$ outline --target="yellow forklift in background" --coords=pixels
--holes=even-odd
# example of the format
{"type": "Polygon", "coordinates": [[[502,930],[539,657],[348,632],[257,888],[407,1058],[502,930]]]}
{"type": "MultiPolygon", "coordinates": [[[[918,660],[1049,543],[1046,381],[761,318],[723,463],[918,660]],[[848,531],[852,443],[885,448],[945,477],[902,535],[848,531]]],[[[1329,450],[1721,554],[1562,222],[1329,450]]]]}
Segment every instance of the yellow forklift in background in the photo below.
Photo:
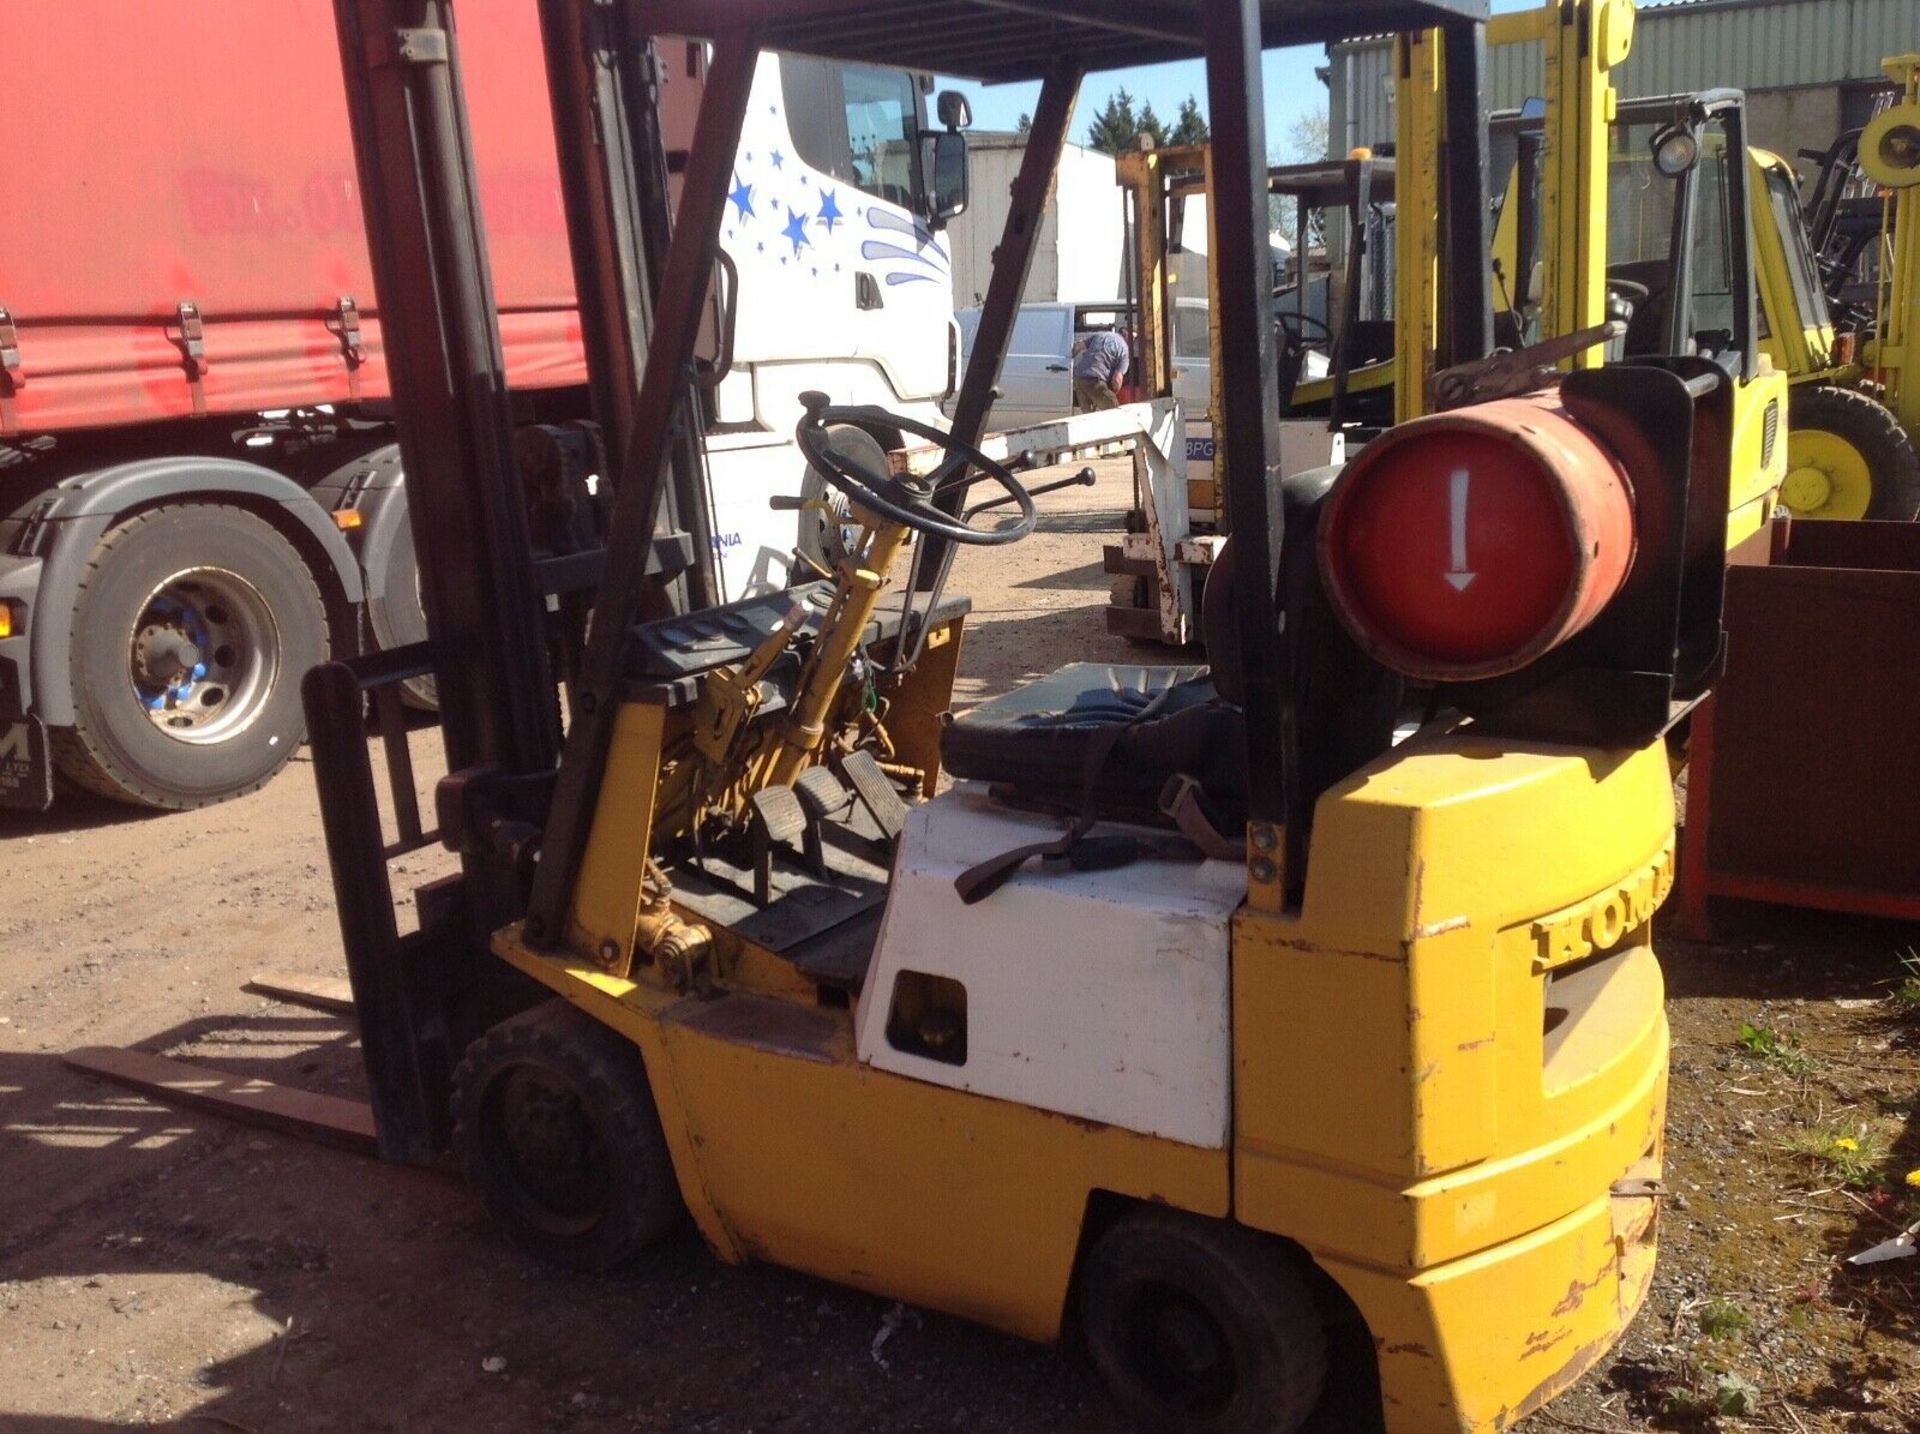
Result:
{"type": "MultiPolygon", "coordinates": [[[[1227,537],[1216,473],[1214,425],[1222,360],[1211,316],[1217,307],[1210,264],[1205,296],[1178,292],[1175,258],[1184,251],[1189,200],[1211,194],[1211,147],[1204,145],[1146,148],[1116,156],[1116,179],[1126,193],[1130,245],[1128,293],[1134,298],[1138,390],[1143,397],[1182,398],[1186,464],[1180,491],[1161,491],[1143,456],[1134,463],[1134,502],[1118,541],[1103,546],[1103,568],[1111,580],[1106,630],[1134,641],[1181,646],[1204,641],[1199,609],[1206,578],[1227,537]]],[[[1393,195],[1393,161],[1359,152],[1345,160],[1270,167],[1267,194],[1285,201],[1293,216],[1292,273],[1272,295],[1278,367],[1282,476],[1344,460],[1349,442],[1361,443],[1392,421],[1395,329],[1390,313],[1393,195]],[[1328,233],[1339,235],[1343,253],[1337,270],[1324,266],[1328,233]]]]}
{"type": "MultiPolygon", "coordinates": [[[[603,573],[586,635],[544,602],[521,511],[449,0],[335,0],[419,549],[430,645],[317,668],[305,684],[323,818],[382,1154],[422,1162],[453,1149],[506,1231],[546,1257],[597,1269],[644,1253],[685,1213],[722,1260],[767,1260],[1046,1341],[1075,1324],[1123,1411],[1148,1430],[1505,1430],[1603,1357],[1645,1299],[1656,1245],[1668,1039],[1650,923],[1673,878],[1673,808],[1664,739],[1715,676],[1729,516],[1754,476],[1740,413],[1752,350],[1654,356],[1573,373],[1490,358],[1482,0],[1195,0],[1144,11],[977,0],[913,8],[885,0],[649,0],[605,14],[588,0],[542,5],[574,254],[614,479],[603,573]],[[677,542],[658,528],[664,472],[698,414],[693,358],[757,54],[766,49],[1042,86],[950,433],[806,395],[797,438],[859,529],[830,579],[698,612],[665,601],[677,542]],[[1016,542],[1034,523],[1020,480],[979,445],[1082,75],[1187,56],[1205,60],[1213,133],[1219,475],[1239,557],[1208,584],[1211,669],[1071,665],[952,719],[946,713],[966,610],[944,587],[955,544],[1016,542]],[[1384,29],[1413,33],[1448,161],[1414,212],[1452,281],[1429,315],[1430,357],[1469,401],[1387,430],[1354,461],[1280,479],[1278,356],[1270,317],[1262,49],[1384,29]],[[645,63],[661,33],[711,44],[705,93],[672,218],[645,63]],[[395,731],[399,685],[427,670],[439,679],[449,771],[425,834],[395,731]],[[418,930],[399,934],[388,860],[437,834],[461,870],[416,892],[418,930]],[[931,473],[834,443],[842,425],[936,446],[931,473]],[[393,810],[383,812],[367,747],[369,697],[389,752],[393,810]],[[968,496],[986,482],[1015,504],[998,520],[968,496]],[[1435,694],[1410,723],[1401,700],[1409,680],[1435,694]]],[[[928,232],[967,203],[965,101],[948,96],[912,167],[928,232]]]]}
{"type": "MultiPolygon", "coordinates": [[[[1417,34],[1396,39],[1395,155],[1273,171],[1270,185],[1346,218],[1343,308],[1325,336],[1310,332],[1281,302],[1271,306],[1283,357],[1279,480],[1357,450],[1391,417],[1403,421],[1530,386],[1554,366],[1581,372],[1630,357],[1701,354],[1725,369],[1735,394],[1733,442],[1727,449],[1730,547],[1755,541],[1791,486],[1789,405],[1817,414],[1828,394],[1794,390],[1772,356],[1783,321],[1758,302],[1775,289],[1758,281],[1780,251],[1779,236],[1764,222],[1734,222],[1773,198],[1758,162],[1729,166],[1727,154],[1747,155],[1744,98],[1737,90],[1621,103],[1610,78],[1631,52],[1633,0],[1553,0],[1540,8],[1492,16],[1486,33],[1489,46],[1540,45],[1545,86],[1538,104],[1500,120],[1519,141],[1486,250],[1473,263],[1442,263],[1440,217],[1446,185],[1463,182],[1445,145],[1443,63],[1437,46],[1417,34]],[[1479,293],[1492,284],[1497,354],[1453,368],[1437,359],[1439,335],[1455,293],[1479,293]],[[1316,338],[1331,361],[1329,375],[1309,388],[1287,383],[1316,338]],[[1392,223],[1371,222],[1369,212],[1382,190],[1393,198],[1392,223]]],[[[1139,498],[1126,535],[1103,554],[1112,583],[1107,629],[1130,638],[1178,645],[1204,641],[1201,582],[1231,534],[1231,514],[1216,510],[1205,444],[1190,443],[1186,492],[1158,492],[1135,475],[1139,498]]],[[[1172,393],[1176,346],[1165,266],[1180,198],[1209,182],[1206,146],[1120,157],[1119,177],[1132,193],[1145,393],[1172,393]]],[[[1903,475],[1914,456],[1896,429],[1875,470],[1903,475]]],[[[1833,405],[1875,412],[1871,398],[1835,390],[1833,405]]],[[[1818,472],[1800,472],[1797,490],[1816,508],[1818,472]]],[[[1188,412],[1188,434],[1208,431],[1188,412]]]]}
{"type": "Polygon", "coordinates": [[[1820,160],[1806,219],[1815,252],[1814,281],[1822,288],[1837,331],[1809,335],[1807,364],[1819,364],[1823,354],[1835,384],[1866,390],[1889,410],[1911,440],[1920,441],[1920,370],[1920,54],[1889,57],[1882,66],[1897,88],[1891,101],[1861,130],[1844,135],[1823,154],[1802,155],[1820,160]],[[1864,302],[1849,292],[1862,274],[1868,286],[1864,302]]]}
{"type": "MultiPolygon", "coordinates": [[[[1725,89],[1620,102],[1607,77],[1631,51],[1632,0],[1603,0],[1591,6],[1568,3],[1496,17],[1491,29],[1496,40],[1544,44],[1546,86],[1542,104],[1504,120],[1519,140],[1519,159],[1502,201],[1495,237],[1496,310],[1508,319],[1501,341],[1518,345],[1582,331],[1613,317],[1628,324],[1623,337],[1571,360],[1584,367],[1623,353],[1673,352],[1690,337],[1669,319],[1671,284],[1683,274],[1695,289],[1695,341],[1730,332],[1738,295],[1752,289],[1761,356],[1791,382],[1784,477],[1778,503],[1791,516],[1806,519],[1913,518],[1920,513],[1920,456],[1890,407],[1861,383],[1865,375],[1836,335],[1794,172],[1783,158],[1746,143],[1743,97],[1725,89]],[[1659,166],[1683,162],[1707,167],[1694,225],[1684,232],[1659,166]],[[1663,152],[1666,136],[1693,127],[1705,115],[1697,149],[1678,139],[1663,152]]],[[[1400,115],[1403,143],[1418,115],[1400,115]]]]}

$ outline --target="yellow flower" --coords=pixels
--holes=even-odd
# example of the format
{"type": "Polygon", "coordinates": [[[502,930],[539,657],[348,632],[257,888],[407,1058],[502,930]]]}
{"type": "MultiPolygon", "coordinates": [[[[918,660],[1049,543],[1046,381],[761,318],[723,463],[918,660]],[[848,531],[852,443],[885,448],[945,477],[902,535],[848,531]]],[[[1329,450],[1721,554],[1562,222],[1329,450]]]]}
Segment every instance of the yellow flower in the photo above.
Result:
{"type": "Polygon", "coordinates": [[[1904,1183],[1908,1186],[1913,1188],[1920,1189],[1920,1169],[1909,1171],[1905,1178],[1904,1183]]]}
{"type": "Polygon", "coordinates": [[[1854,1138],[1842,1136],[1835,1139],[1833,1143],[1835,1149],[1840,1151],[1853,1152],[1858,1150],[1858,1142],[1854,1138]]]}

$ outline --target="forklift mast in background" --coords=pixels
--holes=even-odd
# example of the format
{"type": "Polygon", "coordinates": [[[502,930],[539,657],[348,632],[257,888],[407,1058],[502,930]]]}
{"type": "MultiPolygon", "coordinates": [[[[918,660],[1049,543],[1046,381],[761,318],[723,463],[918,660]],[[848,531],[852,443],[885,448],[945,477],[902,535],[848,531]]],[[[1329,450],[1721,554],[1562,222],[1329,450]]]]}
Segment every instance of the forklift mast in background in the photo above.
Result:
{"type": "MultiPolygon", "coordinates": [[[[1606,320],[1607,197],[1604,183],[1609,127],[1618,97],[1609,77],[1630,51],[1634,19],[1633,0],[1550,0],[1540,8],[1495,15],[1471,42],[1465,34],[1444,51],[1442,31],[1403,35],[1395,39],[1397,243],[1395,313],[1401,331],[1396,350],[1396,418],[1402,422],[1432,410],[1432,374],[1490,352],[1493,333],[1479,328],[1477,315],[1490,307],[1488,258],[1495,251],[1487,220],[1484,119],[1478,172],[1450,160],[1443,139],[1450,106],[1476,103],[1488,45],[1542,44],[1545,76],[1543,131],[1550,138],[1540,180],[1540,294],[1529,296],[1532,273],[1501,274],[1508,309],[1531,297],[1541,303],[1542,333],[1559,336],[1588,331],[1606,320]],[[1457,223],[1440,223],[1448,209],[1471,211],[1457,223]]],[[[1590,346],[1568,360],[1574,369],[1599,367],[1604,351],[1590,346]]]]}

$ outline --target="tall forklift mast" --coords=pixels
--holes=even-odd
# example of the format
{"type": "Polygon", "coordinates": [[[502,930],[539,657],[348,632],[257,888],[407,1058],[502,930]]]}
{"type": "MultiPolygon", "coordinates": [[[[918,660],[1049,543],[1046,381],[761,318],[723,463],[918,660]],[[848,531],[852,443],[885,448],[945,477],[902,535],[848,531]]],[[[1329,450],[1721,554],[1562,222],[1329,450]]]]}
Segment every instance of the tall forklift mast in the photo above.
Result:
{"type": "MultiPolygon", "coordinates": [[[[1473,315],[1484,296],[1493,237],[1485,226],[1487,179],[1450,162],[1442,146],[1447,106],[1476,95],[1486,53],[1462,42],[1449,50],[1440,31],[1395,39],[1397,203],[1396,317],[1402,331],[1397,345],[1396,416],[1402,421],[1432,410],[1431,375],[1489,351],[1492,336],[1474,331],[1473,315]],[[1445,206],[1472,207],[1481,218],[1476,247],[1449,253],[1442,249],[1440,215],[1445,206]],[[1465,324],[1469,343],[1448,335],[1465,324]]],[[[1608,128],[1618,99],[1609,77],[1630,50],[1634,18],[1633,0],[1551,0],[1539,8],[1492,16],[1485,30],[1485,45],[1540,44],[1543,52],[1546,153],[1538,205],[1542,333],[1558,336],[1588,331],[1606,320],[1608,128]]],[[[1534,276],[1502,273],[1491,280],[1505,285],[1508,303],[1534,276]]],[[[1574,370],[1599,366],[1604,355],[1592,346],[1566,360],[1574,370]]]]}
{"type": "MultiPolygon", "coordinates": [[[[548,595],[580,590],[581,575],[535,562],[519,471],[462,86],[453,0],[338,0],[335,6],[370,253],[379,290],[430,643],[314,671],[304,687],[316,764],[330,793],[322,808],[383,1155],[418,1161],[445,1147],[447,1073],[468,1035],[514,999],[491,965],[460,960],[473,938],[523,910],[539,826],[562,747],[548,595]],[[436,676],[449,778],[441,790],[439,830],[427,831],[417,808],[397,685],[430,671],[436,676]],[[439,838],[461,852],[461,879],[422,891],[420,931],[402,938],[392,906],[386,861],[439,838]],[[400,840],[388,844],[374,800],[362,716],[369,697],[381,719],[400,840]]],[[[660,238],[669,223],[657,113],[645,89],[649,55],[620,32],[623,7],[557,2],[542,7],[563,184],[594,397],[625,521],[595,605],[603,614],[669,611],[680,575],[695,600],[711,590],[711,553],[682,532],[656,530],[669,471],[682,482],[672,512],[701,510],[690,468],[695,412],[683,395],[635,389],[648,329],[675,323],[674,339],[695,327],[713,255],[685,255],[669,305],[655,309],[660,238]],[[671,455],[652,467],[635,455],[671,455]]],[[[590,742],[608,663],[602,650],[598,678],[574,686],[575,742],[590,742]]],[[[714,83],[744,85],[743,75],[717,65],[714,83]]]]}

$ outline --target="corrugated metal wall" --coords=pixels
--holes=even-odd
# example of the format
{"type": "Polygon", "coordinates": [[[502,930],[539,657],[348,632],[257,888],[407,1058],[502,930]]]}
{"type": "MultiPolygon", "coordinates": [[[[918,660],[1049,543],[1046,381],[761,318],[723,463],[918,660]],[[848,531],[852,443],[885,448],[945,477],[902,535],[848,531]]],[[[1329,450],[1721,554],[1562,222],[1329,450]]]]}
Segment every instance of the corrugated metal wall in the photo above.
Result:
{"type": "MultiPolygon", "coordinates": [[[[1881,79],[1880,59],[1920,48],[1920,0],[1679,0],[1666,5],[1640,5],[1632,52],[1616,82],[1625,98],[1695,90],[1723,84],[1755,91],[1881,79]]],[[[1392,138],[1391,45],[1384,40],[1333,46],[1330,55],[1330,150],[1341,155],[1354,144],[1377,144],[1392,138]]],[[[1501,46],[1490,51],[1491,109],[1515,108],[1542,88],[1539,46],[1501,46]]],[[[1832,137],[1810,136],[1808,144],[1832,137]]]]}

